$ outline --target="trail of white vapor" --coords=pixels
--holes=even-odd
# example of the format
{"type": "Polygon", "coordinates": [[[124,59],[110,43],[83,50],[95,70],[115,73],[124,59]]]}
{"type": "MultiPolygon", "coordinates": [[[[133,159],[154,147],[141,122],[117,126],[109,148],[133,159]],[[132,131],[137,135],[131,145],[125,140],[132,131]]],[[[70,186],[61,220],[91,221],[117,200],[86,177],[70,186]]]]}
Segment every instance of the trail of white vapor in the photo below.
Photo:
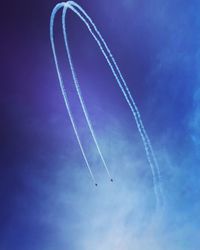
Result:
{"type": "MultiPolygon", "coordinates": [[[[132,96],[125,80],[122,75],[120,70],[111,52],[102,36],[96,26],[92,20],[88,15],[82,8],[82,7],[75,2],[73,1],[66,2],[79,10],[80,11],[75,13],[81,18],[88,28],[90,32],[94,38],[97,42],[113,73],[125,97],[125,98],[129,105],[132,111],[140,134],[144,145],[148,160],[152,170],[152,174],[156,173],[154,180],[154,186],[156,185],[159,193],[161,194],[159,195],[161,200],[158,202],[164,202],[163,191],[162,192],[161,182],[161,178],[160,169],[153,149],[149,138],[145,129],[141,118],[140,113],[134,100],[132,96]],[[95,35],[90,26],[90,23],[96,34],[97,35],[95,35]],[[89,23],[88,23],[84,17],[86,17],[89,22],[89,23]],[[111,61],[107,58],[110,57],[111,61]],[[123,82],[120,82],[120,78],[121,80],[123,82]],[[83,15],[80,14],[82,13],[83,15]],[[107,56],[106,54],[107,51],[107,56]]],[[[74,9],[71,10],[75,11],[74,9]]]]}
{"type": "Polygon", "coordinates": [[[87,123],[93,139],[100,157],[108,175],[110,179],[112,179],[106,163],[97,141],[92,125],[91,121],[90,120],[86,106],[83,99],[78,81],[75,70],[73,64],[67,38],[67,33],[65,20],[67,8],[70,5],[65,5],[64,9],[63,7],[62,21],[62,25],[64,38],[65,44],[66,49],[72,75],[76,90],[82,107],[87,123]]]}
{"type": "MultiPolygon", "coordinates": [[[[130,98],[130,101],[132,105],[132,111],[139,131],[143,141],[143,143],[145,147],[146,154],[149,154],[151,159],[150,158],[151,163],[156,170],[157,179],[158,183],[156,185],[160,184],[158,188],[161,195],[162,202],[164,202],[163,191],[162,192],[161,181],[161,177],[160,170],[154,151],[149,138],[145,129],[141,118],[140,113],[134,100],[129,89],[125,80],[123,77],[121,72],[111,52],[102,36],[93,21],[83,9],[80,5],[73,1],[69,1],[66,3],[70,4],[75,7],[80,11],[78,14],[76,11],[76,15],[80,14],[80,18],[84,21],[95,40],[97,39],[103,43],[100,44],[97,42],[105,57],[106,52],[108,53],[107,57],[110,57],[112,66],[113,67],[112,72],[113,70],[117,76],[118,73],[118,80],[117,79],[115,75],[114,75],[117,81],[121,79],[122,83],[117,83],[123,85],[122,89],[124,85],[124,90],[123,95],[125,91],[128,95],[124,98],[130,98]],[[91,24],[94,30],[98,37],[98,39],[92,30],[90,26],[90,24],[91,24]],[[83,16],[84,14],[84,16],[88,19],[89,23],[87,22],[83,16]],[[83,14],[82,16],[80,13],[81,12],[83,14]],[[102,48],[105,47],[105,49],[102,48]]],[[[148,160],[149,162],[149,158],[147,156],[148,160]]],[[[107,62],[109,63],[107,59],[106,57],[107,62]]]]}
{"type": "MultiPolygon", "coordinates": [[[[79,85],[74,68],[68,43],[67,38],[67,34],[65,20],[67,9],[71,9],[75,14],[77,14],[87,27],[89,31],[97,43],[107,62],[128,104],[132,112],[136,122],[137,127],[143,143],[148,161],[151,169],[153,180],[154,188],[154,192],[156,197],[157,205],[159,205],[163,200],[163,196],[162,189],[160,183],[161,179],[160,170],[150,141],[145,129],[138,109],[136,104],[122,75],[116,62],[105,41],[102,37],[95,24],[87,14],[78,4],[73,1],[69,1],[65,3],[61,3],[59,9],[63,7],[62,22],[63,32],[69,63],[77,93],[85,116],[88,126],[98,151],[101,159],[109,177],[110,175],[108,168],[102,154],[96,139],[94,131],[83,99],[79,85]]],[[[66,94],[56,58],[54,42],[52,38],[53,49],[57,70],[62,91],[65,101],[70,118],[85,160],[89,170],[91,170],[81,144],[76,127],[74,123],[73,118],[69,106],[67,102],[66,94]]],[[[51,37],[53,37],[53,27],[52,32],[51,37]]],[[[57,13],[57,10],[53,12],[57,13]]],[[[54,20],[55,13],[53,17],[54,20]]]]}
{"type": "Polygon", "coordinates": [[[95,184],[96,186],[96,181],[91,169],[90,165],[88,161],[82,145],[77,129],[74,121],[73,117],[68,100],[67,94],[65,88],[61,73],[60,69],[59,68],[57,56],[55,48],[54,35],[54,22],[56,14],[60,9],[64,7],[65,3],[58,3],[54,8],[51,15],[50,24],[50,37],[53,54],[57,72],[61,90],[64,100],[70,119],[71,122],[80,148],[84,159],[87,167],[89,171],[91,177],[95,184]]]}

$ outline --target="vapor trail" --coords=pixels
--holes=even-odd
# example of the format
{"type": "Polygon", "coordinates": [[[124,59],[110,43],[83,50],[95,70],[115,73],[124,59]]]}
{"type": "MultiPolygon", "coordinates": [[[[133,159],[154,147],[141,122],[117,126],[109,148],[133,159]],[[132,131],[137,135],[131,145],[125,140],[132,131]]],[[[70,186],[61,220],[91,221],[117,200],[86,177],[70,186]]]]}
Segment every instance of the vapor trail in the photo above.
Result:
{"type": "MultiPolygon", "coordinates": [[[[72,75],[73,79],[76,89],[85,117],[90,131],[95,144],[100,157],[108,175],[111,180],[112,180],[111,176],[106,163],[99,146],[93,129],[92,124],[90,120],[86,106],[83,99],[78,81],[75,70],[73,64],[69,47],[68,43],[66,27],[65,19],[66,15],[67,7],[69,7],[69,5],[65,5],[65,6],[63,9],[62,20],[62,24],[64,39],[66,49],[72,75]]],[[[72,9],[74,10],[73,7],[72,9]]]]}
{"type": "Polygon", "coordinates": [[[96,186],[96,181],[91,169],[90,165],[88,161],[82,145],[73,117],[68,100],[68,99],[64,84],[59,66],[55,48],[54,35],[54,24],[55,16],[59,9],[63,8],[65,4],[66,3],[58,3],[54,8],[51,15],[50,24],[50,37],[53,54],[59,81],[62,94],[64,99],[65,105],[67,109],[73,128],[74,131],[80,148],[84,159],[87,167],[89,171],[90,175],[92,179],[96,186]]]}
{"type": "MultiPolygon", "coordinates": [[[[113,74],[132,112],[135,119],[138,130],[143,142],[146,154],[149,164],[151,168],[153,178],[154,190],[158,206],[160,204],[163,198],[162,190],[160,184],[160,170],[150,141],[145,129],[138,109],[131,94],[127,85],[116,62],[107,45],[105,41],[96,27],[94,23],[84,10],[77,4],[73,1],[69,1],[61,4],[63,8],[62,22],[64,39],[70,65],[74,82],[81,105],[88,125],[90,131],[98,151],[104,166],[109,176],[110,176],[107,166],[105,162],[102,154],[99,147],[94,133],[84,101],[82,96],[72,61],[67,39],[67,34],[66,30],[65,21],[66,12],[68,8],[78,15],[85,24],[93,37],[97,43],[107,62],[110,67],[113,74]]],[[[69,119],[73,120],[73,116],[72,118],[69,119]]],[[[77,130],[75,128],[76,132],[77,134],[77,130]]]]}
{"type": "Polygon", "coordinates": [[[81,18],[88,28],[90,32],[94,38],[97,42],[113,73],[118,83],[133,114],[140,134],[144,145],[148,161],[151,167],[152,171],[152,176],[156,172],[154,179],[154,184],[159,187],[157,187],[158,191],[155,191],[160,193],[160,201],[158,201],[164,203],[164,198],[162,189],[161,184],[161,177],[160,170],[154,151],[149,138],[145,129],[141,118],[140,113],[134,100],[132,96],[125,80],[123,77],[121,72],[111,52],[102,36],[93,21],[83,9],[80,5],[73,1],[69,1],[66,3],[70,4],[79,10],[81,12],[78,12],[73,9],[77,15],[81,18]],[[89,24],[85,19],[81,14],[81,13],[86,17],[89,22],[89,24]],[[92,30],[90,26],[90,23],[93,28],[94,32],[92,30]],[[107,58],[110,57],[110,60],[107,58]],[[95,31],[96,35],[94,33],[95,31]],[[128,97],[129,101],[127,99],[128,97]],[[131,104],[132,108],[130,106],[131,104]],[[107,56],[106,54],[107,51],[107,56]],[[120,81],[121,78],[121,83],[120,81]]]}
{"type": "Polygon", "coordinates": [[[157,186],[159,183],[160,172],[159,171],[158,164],[157,166],[155,161],[153,164],[152,159],[153,161],[156,159],[153,153],[153,150],[149,139],[145,130],[137,107],[133,99],[126,83],[112,55],[100,33],[91,19],[87,14],[79,5],[72,1],[68,1],[70,2],[66,2],[70,5],[64,7],[63,11],[64,15],[63,16],[65,17],[67,7],[68,8],[69,8],[75,12],[81,19],[86,25],[99,46],[111,69],[124,95],[126,100],[130,107],[136,121],[137,126],[143,142],[148,160],[152,171],[154,185],[154,189],[157,199],[158,204],[160,201],[160,192],[161,194],[160,186],[157,186]],[[80,11],[81,11],[88,20],[91,23],[88,23],[81,13],[77,11],[74,7],[75,7],[80,11]],[[99,37],[101,39],[98,39],[94,32],[92,30],[90,26],[90,24],[92,25],[95,31],[99,37]],[[119,77],[123,80],[121,84],[119,77]],[[107,50],[108,55],[109,56],[105,55],[107,50]],[[108,57],[108,56],[111,58],[111,62],[108,57]],[[123,82],[124,86],[124,88],[122,84],[123,82]],[[105,50],[103,47],[104,44],[105,50]],[[119,76],[117,76],[118,72],[119,76]],[[157,168],[156,170],[154,169],[157,168]],[[156,172],[157,169],[157,174],[156,172]]]}
{"type": "Polygon", "coordinates": [[[164,202],[163,191],[162,192],[161,181],[161,175],[159,166],[152,146],[149,138],[145,129],[141,118],[140,113],[134,100],[129,89],[125,80],[123,77],[121,72],[111,52],[102,36],[93,21],[83,9],[80,5],[73,1],[68,1],[68,3],[77,8],[80,12],[73,10],[83,21],[85,23],[89,30],[92,35],[97,42],[110,67],[119,85],[121,85],[120,88],[123,89],[122,91],[130,107],[130,104],[126,98],[130,98],[131,105],[132,107],[131,109],[133,113],[140,134],[142,138],[146,153],[149,157],[147,156],[149,163],[151,166],[151,168],[155,168],[157,173],[156,172],[157,177],[155,177],[155,179],[157,178],[156,183],[160,186],[158,187],[162,200],[162,202],[164,202]],[[85,20],[85,18],[79,13],[81,12],[87,19],[88,19],[89,23],[85,20]],[[96,33],[96,35],[95,35],[90,26],[90,23],[96,33]],[[110,63],[109,60],[105,54],[108,53],[108,57],[110,57],[111,61],[110,63]],[[122,83],[118,82],[119,78],[121,79],[122,83]],[[103,43],[99,43],[97,40],[101,41],[103,43]],[[99,39],[95,36],[97,35],[99,39]],[[117,77],[117,73],[119,77],[117,77]],[[110,64],[111,62],[112,66],[110,64]],[[124,85],[124,90],[123,88],[124,85]]]}

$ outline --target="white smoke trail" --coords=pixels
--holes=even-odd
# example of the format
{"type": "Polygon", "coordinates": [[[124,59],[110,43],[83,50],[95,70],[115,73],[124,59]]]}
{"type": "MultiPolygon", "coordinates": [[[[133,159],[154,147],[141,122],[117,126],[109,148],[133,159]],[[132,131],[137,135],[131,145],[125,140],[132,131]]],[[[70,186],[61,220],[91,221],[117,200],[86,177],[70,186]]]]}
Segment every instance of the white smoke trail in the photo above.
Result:
{"type": "Polygon", "coordinates": [[[69,8],[80,17],[80,18],[85,24],[93,37],[97,43],[107,62],[108,63],[115,78],[128,104],[134,116],[138,130],[141,136],[144,146],[146,154],[149,164],[151,168],[153,178],[154,190],[158,206],[162,199],[162,192],[161,187],[156,185],[160,183],[160,172],[158,164],[149,139],[141,119],[139,111],[130,92],[126,83],[108,47],[94,23],[91,19],[87,14],[79,5],[72,1],[68,1],[67,3],[62,3],[63,11],[62,19],[63,31],[65,42],[65,44],[72,73],[75,85],[83,111],[93,138],[100,156],[109,176],[109,172],[106,164],[102,155],[99,147],[90,121],[84,101],[81,94],[80,89],[73,65],[69,48],[67,40],[67,34],[65,24],[65,18],[67,9],[69,8]],[[94,30],[94,33],[91,27],[92,26],[94,30]],[[98,40],[97,35],[99,38],[98,40]]]}
{"type": "Polygon", "coordinates": [[[61,73],[60,69],[59,68],[58,61],[55,48],[54,37],[54,24],[55,16],[59,9],[63,8],[65,4],[66,3],[58,3],[54,8],[51,15],[50,24],[50,37],[53,54],[57,72],[61,90],[68,113],[78,142],[80,148],[84,159],[87,167],[89,171],[91,177],[95,184],[96,186],[96,181],[91,169],[90,165],[88,161],[82,145],[73,117],[68,100],[67,94],[65,88],[61,73]]]}
{"type": "Polygon", "coordinates": [[[66,25],[65,20],[67,8],[69,5],[68,4],[63,8],[62,21],[63,33],[64,37],[65,45],[67,51],[68,61],[69,59],[70,68],[72,73],[73,79],[76,89],[81,105],[87,122],[88,126],[95,144],[101,159],[103,164],[110,179],[112,180],[111,176],[106,163],[103,156],[99,146],[93,129],[92,124],[90,120],[86,106],[83,99],[78,81],[75,70],[73,65],[70,51],[68,43],[67,36],[66,25]]]}
{"type": "Polygon", "coordinates": [[[129,105],[130,106],[130,103],[129,103],[127,99],[130,98],[130,100],[132,108],[131,108],[140,134],[144,145],[148,160],[152,170],[152,174],[156,172],[157,178],[155,175],[154,182],[155,185],[159,185],[158,187],[160,194],[160,199],[162,199],[163,200],[159,202],[164,202],[163,191],[162,192],[161,182],[161,178],[160,169],[153,149],[149,138],[145,129],[141,118],[140,113],[134,100],[132,96],[125,80],[123,77],[121,72],[111,52],[102,36],[93,21],[83,9],[80,5],[73,1],[68,1],[67,3],[77,8],[80,12],[76,12],[75,13],[81,18],[88,28],[90,32],[94,38],[97,42],[111,69],[129,105]],[[99,38],[99,40],[96,36],[92,30],[90,26],[90,23],[99,38]],[[85,20],[85,18],[79,13],[81,12],[87,19],[88,19],[89,23],[85,20]],[[103,43],[99,43],[97,40],[101,41],[103,43]],[[111,61],[110,63],[108,57],[110,57],[111,61]],[[106,53],[107,51],[108,55],[106,57],[106,53]],[[121,79],[122,83],[118,80],[121,79]],[[102,49],[104,45],[105,49],[102,49]],[[119,77],[117,77],[118,73],[119,77]],[[154,172],[154,168],[156,169],[154,172]],[[111,62],[112,66],[110,64],[111,62]],[[113,69],[115,68],[116,70],[113,69]]]}
{"type": "MultiPolygon", "coordinates": [[[[155,171],[155,167],[151,159],[151,155],[149,151],[149,147],[151,149],[153,148],[148,145],[149,138],[147,142],[147,139],[145,138],[145,134],[147,137],[146,131],[143,132],[144,127],[140,118],[140,114],[138,117],[139,112],[132,97],[132,100],[134,104],[134,106],[132,106],[125,91],[126,90],[127,90],[128,94],[130,94],[130,92],[125,82],[126,81],[124,81],[126,88],[126,89],[124,89],[116,73],[112,64],[108,58],[104,49],[102,45],[98,39],[95,35],[90,26],[90,25],[83,16],[72,7],[67,6],[71,9],[81,18],[88,28],[90,32],[94,38],[97,42],[103,54],[111,68],[112,71],[129,105],[134,115],[137,125],[139,131],[143,141],[145,148],[148,160],[151,167],[154,180],[154,184],[155,192],[157,198],[157,202],[161,202],[159,200],[159,192],[157,189],[157,183],[155,171]]],[[[72,1],[69,1],[68,4],[72,4],[72,6],[78,7],[78,9],[82,11],[82,12],[88,19],[97,32],[100,34],[96,27],[92,21],[87,14],[83,11],[81,7],[72,1]]],[[[101,40],[105,46],[106,49],[114,63],[121,76],[122,77],[121,73],[118,68],[111,53],[102,37],[100,36],[101,40]]]]}

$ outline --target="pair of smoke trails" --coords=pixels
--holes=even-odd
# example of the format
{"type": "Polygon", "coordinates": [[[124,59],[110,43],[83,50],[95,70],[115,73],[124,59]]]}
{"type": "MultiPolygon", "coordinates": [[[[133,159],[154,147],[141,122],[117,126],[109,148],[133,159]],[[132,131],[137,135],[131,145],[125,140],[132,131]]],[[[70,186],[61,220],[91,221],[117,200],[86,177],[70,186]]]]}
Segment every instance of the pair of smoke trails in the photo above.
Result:
{"type": "Polygon", "coordinates": [[[150,166],[153,178],[154,190],[158,206],[163,202],[163,196],[162,189],[160,184],[161,178],[159,167],[156,158],[150,141],[143,124],[139,111],[133,98],[117,64],[105,41],[98,30],[95,24],[83,9],[78,4],[73,1],[58,3],[54,8],[51,15],[50,26],[50,36],[53,53],[57,72],[59,80],[62,93],[67,110],[80,148],[87,167],[92,178],[96,185],[96,181],[81,142],[74,120],[70,107],[68,100],[67,94],[59,67],[55,48],[54,37],[54,23],[55,17],[57,13],[60,9],[63,9],[62,16],[62,25],[64,40],[70,67],[73,79],[78,96],[90,131],[98,152],[101,159],[104,167],[110,179],[112,180],[111,176],[97,141],[85,104],[83,99],[78,81],[75,70],[73,64],[70,49],[68,43],[66,25],[66,14],[68,9],[70,9],[84,22],[88,29],[91,34],[97,43],[107,62],[130,108],[132,112],[136,122],[137,127],[143,143],[148,161],[150,166]]]}

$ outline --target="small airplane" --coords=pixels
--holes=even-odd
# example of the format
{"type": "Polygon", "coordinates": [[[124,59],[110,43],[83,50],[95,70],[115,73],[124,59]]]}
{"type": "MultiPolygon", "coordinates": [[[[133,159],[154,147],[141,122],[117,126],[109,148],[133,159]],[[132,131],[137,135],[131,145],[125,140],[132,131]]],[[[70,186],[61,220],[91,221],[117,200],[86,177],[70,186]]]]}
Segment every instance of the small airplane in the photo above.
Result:
{"type": "MultiPolygon", "coordinates": [[[[114,182],[112,178],[109,180],[112,182],[114,182]]],[[[98,186],[97,182],[96,184],[95,182],[95,186],[98,186]]]]}

